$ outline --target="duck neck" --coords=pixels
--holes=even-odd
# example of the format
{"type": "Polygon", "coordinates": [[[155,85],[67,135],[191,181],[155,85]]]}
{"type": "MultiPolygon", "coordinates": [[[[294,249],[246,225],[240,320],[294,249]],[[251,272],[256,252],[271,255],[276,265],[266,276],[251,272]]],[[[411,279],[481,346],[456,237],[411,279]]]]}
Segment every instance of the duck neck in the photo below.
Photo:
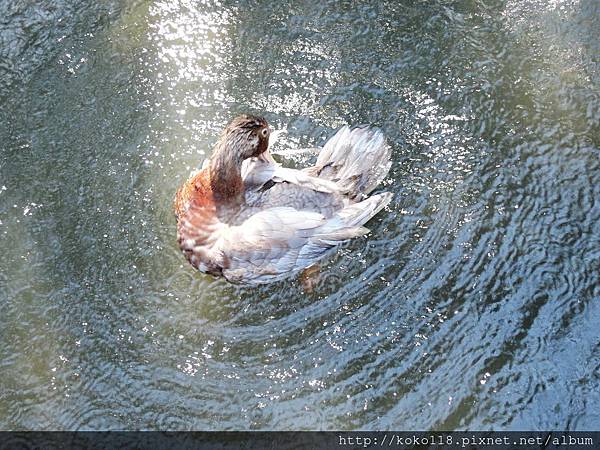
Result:
{"type": "Polygon", "coordinates": [[[241,177],[241,159],[232,156],[231,153],[222,148],[224,146],[220,145],[215,149],[210,166],[210,172],[211,188],[215,201],[224,205],[240,205],[243,199],[243,181],[241,177]]]}

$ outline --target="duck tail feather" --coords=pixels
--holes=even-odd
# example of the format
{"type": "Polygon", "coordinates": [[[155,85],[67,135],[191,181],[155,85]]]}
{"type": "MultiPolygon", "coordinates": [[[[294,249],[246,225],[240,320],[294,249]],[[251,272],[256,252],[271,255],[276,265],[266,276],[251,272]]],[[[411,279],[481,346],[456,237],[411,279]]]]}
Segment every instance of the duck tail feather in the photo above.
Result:
{"type": "Polygon", "coordinates": [[[367,222],[382,209],[389,204],[394,194],[388,191],[372,196],[360,202],[348,205],[336,215],[348,226],[361,226],[367,222]]]}
{"type": "Polygon", "coordinates": [[[344,126],[328,141],[320,152],[315,166],[307,169],[310,174],[333,181],[349,192],[350,198],[359,199],[369,194],[387,175],[391,166],[391,150],[381,130],[364,126],[353,128],[344,126]]]}

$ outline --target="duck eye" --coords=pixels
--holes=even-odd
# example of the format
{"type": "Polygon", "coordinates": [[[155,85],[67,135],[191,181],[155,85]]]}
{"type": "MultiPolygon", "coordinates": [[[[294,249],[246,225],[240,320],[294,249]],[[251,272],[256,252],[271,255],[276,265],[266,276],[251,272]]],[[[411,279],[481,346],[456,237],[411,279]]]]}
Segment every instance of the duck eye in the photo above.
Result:
{"type": "Polygon", "coordinates": [[[261,131],[261,133],[263,137],[267,137],[268,133],[268,129],[267,128],[263,128],[261,131]]]}

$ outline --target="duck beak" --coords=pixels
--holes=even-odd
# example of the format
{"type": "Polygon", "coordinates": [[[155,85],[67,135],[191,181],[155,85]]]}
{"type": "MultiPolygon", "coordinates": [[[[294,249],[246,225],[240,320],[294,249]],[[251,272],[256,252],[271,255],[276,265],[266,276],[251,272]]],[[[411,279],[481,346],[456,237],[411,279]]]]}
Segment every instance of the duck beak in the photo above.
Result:
{"type": "Polygon", "coordinates": [[[282,134],[288,131],[284,129],[272,131],[269,127],[270,134],[269,135],[269,140],[267,149],[256,158],[263,162],[272,164],[277,162],[273,158],[271,151],[271,149],[281,134],[282,134]]]}
{"type": "Polygon", "coordinates": [[[267,150],[260,154],[257,158],[260,161],[267,163],[275,163],[275,161],[272,156],[268,148],[267,150]]]}

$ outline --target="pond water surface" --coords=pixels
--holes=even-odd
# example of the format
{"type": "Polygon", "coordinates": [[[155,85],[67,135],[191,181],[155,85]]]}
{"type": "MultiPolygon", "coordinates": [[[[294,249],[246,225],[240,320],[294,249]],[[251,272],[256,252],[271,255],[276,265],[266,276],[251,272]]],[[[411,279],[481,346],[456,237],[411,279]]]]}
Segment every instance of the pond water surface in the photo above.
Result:
{"type": "Polygon", "coordinates": [[[594,0],[418,1],[176,1],[0,0],[0,429],[599,429],[600,413],[600,3],[594,0]],[[194,272],[177,249],[171,203],[176,189],[210,152],[222,127],[239,112],[263,113],[275,128],[288,127],[279,148],[319,146],[343,124],[370,124],[382,128],[393,149],[393,166],[384,188],[396,193],[389,207],[370,222],[371,234],[346,245],[324,262],[319,287],[307,294],[296,278],[250,290],[194,272]]]}

